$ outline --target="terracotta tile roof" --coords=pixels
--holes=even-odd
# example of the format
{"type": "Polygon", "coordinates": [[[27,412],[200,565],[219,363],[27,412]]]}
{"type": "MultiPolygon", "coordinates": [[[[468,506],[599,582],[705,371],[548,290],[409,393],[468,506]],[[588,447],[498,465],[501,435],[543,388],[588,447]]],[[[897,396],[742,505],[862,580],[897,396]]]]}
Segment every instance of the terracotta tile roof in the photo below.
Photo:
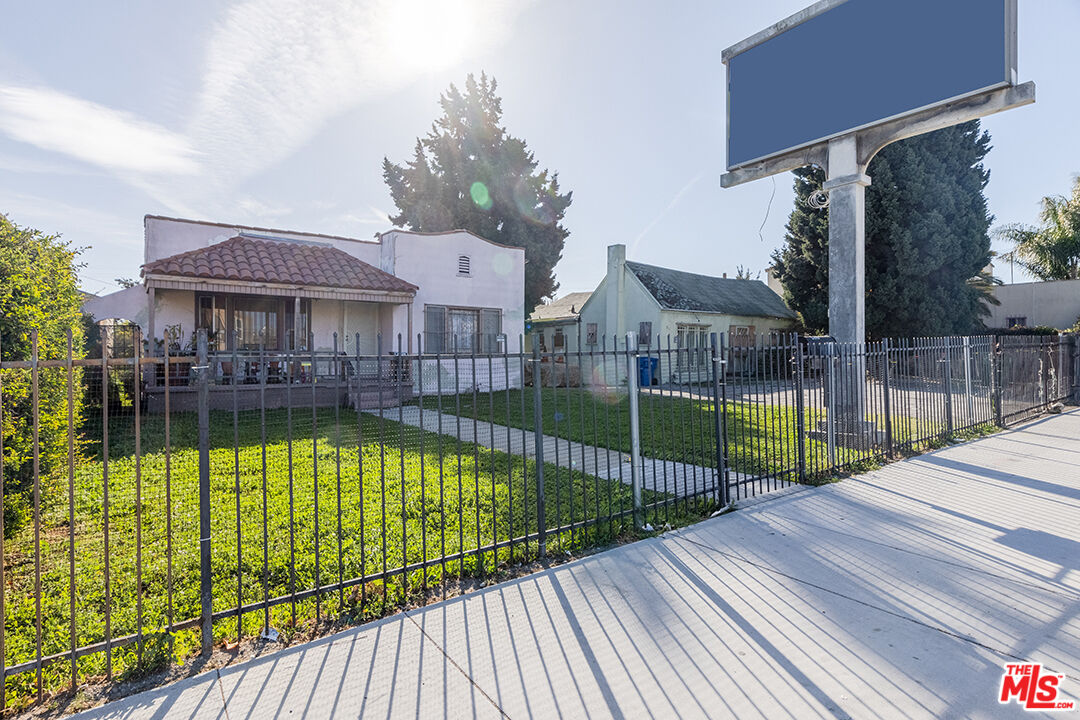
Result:
{"type": "Polygon", "coordinates": [[[415,294],[418,287],[383,271],[336,248],[297,242],[266,240],[237,236],[220,243],[157,260],[143,266],[142,275],[168,275],[205,279],[335,288],[415,294]]]}

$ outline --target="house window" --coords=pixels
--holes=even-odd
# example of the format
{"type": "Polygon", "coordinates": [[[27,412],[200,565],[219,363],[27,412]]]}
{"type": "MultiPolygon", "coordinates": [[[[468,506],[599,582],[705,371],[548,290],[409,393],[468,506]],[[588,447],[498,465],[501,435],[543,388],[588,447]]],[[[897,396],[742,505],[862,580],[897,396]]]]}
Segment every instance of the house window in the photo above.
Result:
{"type": "Polygon", "coordinates": [[[555,328],[553,338],[553,345],[555,350],[565,350],[566,346],[566,337],[561,327],[559,328],[555,328]]]}
{"type": "Polygon", "coordinates": [[[586,328],[586,344],[593,346],[597,345],[598,337],[598,323],[587,323],[586,328]]]}
{"type": "Polygon", "coordinates": [[[296,298],[249,295],[198,295],[196,299],[196,329],[206,328],[211,351],[223,352],[235,349],[252,351],[264,348],[271,351],[289,349],[307,349],[309,341],[311,300],[300,300],[300,314],[296,316],[296,298]],[[291,344],[295,336],[295,345],[291,344]]]}
{"type": "Polygon", "coordinates": [[[638,340],[638,346],[651,346],[652,338],[652,325],[651,321],[643,321],[639,323],[638,340]]]}
{"type": "Polygon", "coordinates": [[[701,325],[677,324],[677,345],[678,349],[677,364],[680,369],[698,368],[704,366],[707,361],[706,351],[709,343],[708,338],[709,326],[701,325]]]}
{"type": "Polygon", "coordinates": [[[234,299],[232,317],[236,350],[256,350],[263,346],[273,348],[278,347],[278,317],[279,303],[276,299],[251,296],[239,296],[234,299]]]}
{"type": "Polygon", "coordinates": [[[1015,317],[1008,317],[1006,323],[1007,328],[1023,327],[1027,327],[1027,318],[1023,316],[1019,316],[1015,317]]]}
{"type": "Polygon", "coordinates": [[[467,255],[459,255],[458,260],[458,275],[465,276],[471,275],[471,258],[467,255]]]}
{"type": "MultiPolygon", "coordinates": [[[[208,350],[213,351],[225,350],[227,346],[226,295],[204,295],[198,297],[198,310],[196,320],[196,329],[206,328],[208,337],[208,350]]],[[[182,344],[187,338],[178,338],[177,341],[182,344]]]]}
{"type": "Polygon", "coordinates": [[[497,309],[479,308],[452,308],[430,305],[425,307],[425,346],[430,353],[455,352],[460,354],[481,353],[494,353],[498,351],[498,338],[501,333],[501,311],[497,309]]]}

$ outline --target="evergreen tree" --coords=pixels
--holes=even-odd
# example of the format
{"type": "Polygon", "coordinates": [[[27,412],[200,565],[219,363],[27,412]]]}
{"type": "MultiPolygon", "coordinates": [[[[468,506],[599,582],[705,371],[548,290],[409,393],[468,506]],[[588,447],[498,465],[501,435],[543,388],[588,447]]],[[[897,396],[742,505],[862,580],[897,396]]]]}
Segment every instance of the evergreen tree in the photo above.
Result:
{"type": "Polygon", "coordinates": [[[391,222],[428,233],[464,228],[488,240],[525,249],[525,305],[527,312],[558,289],[552,270],[560,258],[568,232],[560,223],[571,201],[572,193],[560,193],[557,173],[537,170],[538,165],[524,140],[509,135],[501,123],[502,108],[495,79],[482,74],[479,81],[470,73],[463,94],[453,84],[439,99],[444,115],[435,121],[429,134],[416,142],[413,159],[403,167],[384,158],[383,174],[399,213],[391,222]]]}
{"type": "MultiPolygon", "coordinates": [[[[982,162],[990,149],[990,137],[975,121],[888,145],[873,159],[867,172],[873,180],[866,197],[866,328],[870,338],[967,333],[982,327],[982,316],[990,314],[984,302],[993,302],[988,290],[995,280],[982,272],[991,259],[989,230],[992,221],[983,191],[990,177],[982,162]]],[[[784,246],[773,253],[773,264],[791,307],[801,313],[808,330],[825,333],[828,327],[828,209],[813,209],[807,202],[824,180],[824,171],[808,167],[795,171],[795,205],[788,222],[784,246]]]]}

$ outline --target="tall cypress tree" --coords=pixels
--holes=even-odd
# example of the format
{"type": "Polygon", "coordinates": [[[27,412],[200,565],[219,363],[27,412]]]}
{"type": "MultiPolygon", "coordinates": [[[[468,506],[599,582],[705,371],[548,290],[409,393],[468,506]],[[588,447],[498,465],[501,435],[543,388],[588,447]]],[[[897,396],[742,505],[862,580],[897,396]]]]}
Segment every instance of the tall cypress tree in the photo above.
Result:
{"type": "MultiPolygon", "coordinates": [[[[982,162],[990,149],[990,136],[974,121],[889,145],[872,160],[867,173],[873,178],[866,197],[866,326],[869,337],[961,334],[981,328],[992,279],[982,272],[991,259],[989,229],[992,222],[984,192],[990,177],[982,162]]],[[[828,210],[812,208],[807,201],[824,181],[824,171],[808,167],[795,171],[795,207],[789,218],[784,246],[773,253],[774,270],[785,287],[788,304],[801,313],[808,330],[826,333],[828,326],[828,210]]]]}
{"type": "Polygon", "coordinates": [[[403,167],[384,158],[383,174],[399,213],[391,222],[424,232],[437,232],[465,228],[487,240],[525,249],[525,306],[527,312],[557,290],[553,269],[560,258],[568,232],[560,223],[572,199],[572,193],[561,193],[557,174],[537,170],[538,165],[524,140],[509,135],[500,123],[502,112],[496,81],[482,74],[479,81],[471,74],[467,77],[464,94],[453,85],[439,98],[444,115],[435,121],[430,132],[416,142],[413,159],[403,167]]]}

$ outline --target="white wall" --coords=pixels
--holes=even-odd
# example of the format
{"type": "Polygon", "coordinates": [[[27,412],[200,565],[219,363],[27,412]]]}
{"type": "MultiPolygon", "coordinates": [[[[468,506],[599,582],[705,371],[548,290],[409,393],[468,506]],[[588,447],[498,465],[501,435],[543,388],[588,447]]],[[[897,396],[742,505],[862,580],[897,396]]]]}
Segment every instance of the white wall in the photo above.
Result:
{"type": "MultiPolygon", "coordinates": [[[[413,306],[413,336],[424,331],[424,307],[428,304],[477,308],[498,308],[502,310],[502,332],[507,335],[509,349],[516,352],[519,336],[524,333],[524,249],[504,247],[463,231],[437,234],[424,234],[395,230],[383,234],[384,254],[382,269],[387,270],[392,257],[392,273],[419,287],[413,306]],[[467,254],[471,260],[471,276],[458,275],[458,257],[467,254]]],[[[406,308],[400,307],[394,310],[394,332],[406,333],[407,325],[406,308]]]]}
{"type": "Polygon", "coordinates": [[[1080,279],[1058,281],[1025,283],[997,286],[992,291],[1001,304],[988,306],[992,315],[984,321],[989,328],[1002,329],[1007,327],[1007,317],[1027,317],[1027,327],[1046,326],[1062,329],[1072,328],[1080,315],[1080,279]]]}
{"type": "Polygon", "coordinates": [[[82,304],[83,311],[90,314],[98,321],[109,319],[122,319],[131,321],[136,323],[145,330],[147,326],[149,306],[146,287],[139,285],[105,295],[86,299],[82,304]]]}
{"type": "MultiPolygon", "coordinates": [[[[195,295],[193,291],[170,290],[155,290],[155,327],[154,331],[156,338],[164,338],[166,327],[180,324],[180,335],[179,342],[182,347],[188,344],[192,335],[195,331],[195,295]]],[[[144,331],[149,332],[147,324],[142,324],[144,331]]]]}
{"type": "Polygon", "coordinates": [[[374,355],[377,351],[377,344],[376,337],[378,330],[379,304],[345,301],[345,324],[347,339],[344,345],[345,351],[351,355],[357,352],[355,345],[357,333],[360,341],[359,354],[364,355],[374,355]]]}
{"type": "Polygon", "coordinates": [[[379,242],[333,236],[255,228],[241,225],[233,225],[147,216],[144,219],[144,264],[192,250],[207,247],[234,237],[245,231],[251,234],[293,239],[333,246],[377,267],[379,263],[379,242]]]}

